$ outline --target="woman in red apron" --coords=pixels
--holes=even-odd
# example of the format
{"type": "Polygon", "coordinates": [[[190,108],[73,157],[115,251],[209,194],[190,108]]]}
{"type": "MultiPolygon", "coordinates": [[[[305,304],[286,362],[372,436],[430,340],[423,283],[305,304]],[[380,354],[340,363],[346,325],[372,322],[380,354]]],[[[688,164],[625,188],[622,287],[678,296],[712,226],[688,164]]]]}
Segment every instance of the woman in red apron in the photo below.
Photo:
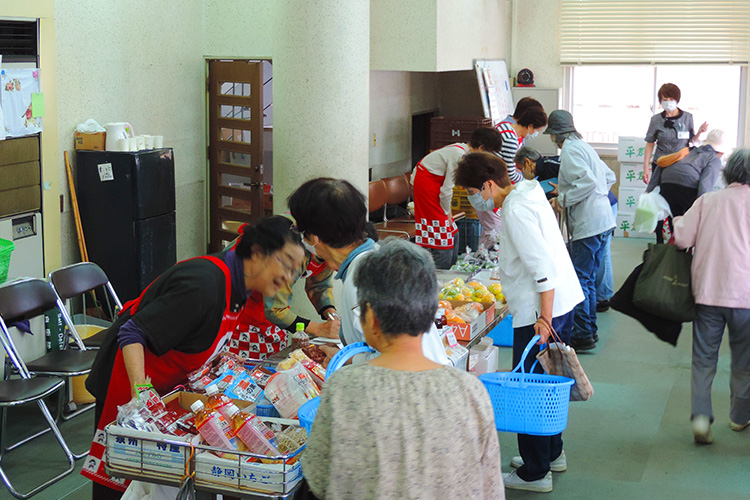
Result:
{"type": "Polygon", "coordinates": [[[245,228],[236,248],[217,256],[203,256],[181,262],[166,271],[146,288],[140,297],[127,303],[109,330],[86,383],[87,388],[96,398],[96,431],[90,452],[81,473],[94,481],[93,500],[119,499],[129,482],[108,477],[104,469],[104,427],[117,418],[117,407],[126,403],[135,396],[148,377],[157,393],[165,394],[184,381],[188,373],[200,367],[223,349],[249,297],[254,291],[270,297],[292,280],[304,257],[300,236],[290,229],[291,221],[282,217],[269,217],[245,228]]]}

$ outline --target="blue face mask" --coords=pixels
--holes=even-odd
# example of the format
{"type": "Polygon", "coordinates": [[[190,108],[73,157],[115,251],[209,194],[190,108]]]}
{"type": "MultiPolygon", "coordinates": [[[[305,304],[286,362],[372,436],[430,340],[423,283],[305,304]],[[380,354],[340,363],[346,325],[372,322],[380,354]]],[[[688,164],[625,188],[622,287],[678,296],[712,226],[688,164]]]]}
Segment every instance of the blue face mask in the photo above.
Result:
{"type": "Polygon", "coordinates": [[[468,199],[473,208],[477,211],[490,211],[495,209],[493,198],[492,200],[491,196],[489,199],[484,199],[481,194],[481,191],[480,191],[472,195],[468,195],[468,199]]]}

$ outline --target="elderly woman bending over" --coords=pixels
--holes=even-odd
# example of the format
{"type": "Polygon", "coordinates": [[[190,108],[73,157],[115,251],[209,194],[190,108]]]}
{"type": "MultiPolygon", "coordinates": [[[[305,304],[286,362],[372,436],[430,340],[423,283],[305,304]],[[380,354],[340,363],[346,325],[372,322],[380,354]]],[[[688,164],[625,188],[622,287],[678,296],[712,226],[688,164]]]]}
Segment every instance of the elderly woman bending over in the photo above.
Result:
{"type": "Polygon", "coordinates": [[[363,256],[353,278],[357,288],[361,321],[367,343],[381,353],[366,363],[344,367],[327,381],[303,459],[304,474],[314,495],[322,499],[388,499],[444,498],[503,499],[504,493],[500,464],[500,452],[491,404],[487,392],[477,378],[457,369],[440,365],[424,356],[421,337],[432,325],[437,307],[438,291],[434,265],[427,251],[403,240],[387,239],[382,245],[363,256]]]}
{"type": "Polygon", "coordinates": [[[709,444],[713,441],[710,428],[713,418],[711,399],[711,387],[716,372],[720,346],[725,327],[728,327],[729,341],[731,351],[730,408],[730,427],[737,432],[750,426],[750,269],[747,264],[750,260],[750,149],[741,149],[731,155],[723,174],[727,189],[707,193],[697,199],[684,216],[674,218],[674,233],[676,245],[681,248],[695,247],[691,271],[692,287],[696,305],[696,317],[693,323],[692,380],[691,386],[693,434],[696,443],[709,444]]]}

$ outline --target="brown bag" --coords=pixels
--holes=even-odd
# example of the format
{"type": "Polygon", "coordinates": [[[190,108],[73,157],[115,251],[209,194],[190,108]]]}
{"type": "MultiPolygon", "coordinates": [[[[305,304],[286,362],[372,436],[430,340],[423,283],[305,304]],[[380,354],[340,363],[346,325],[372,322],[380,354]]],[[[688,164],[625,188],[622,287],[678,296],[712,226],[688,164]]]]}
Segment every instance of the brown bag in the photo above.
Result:
{"type": "Polygon", "coordinates": [[[570,401],[586,401],[593,395],[594,390],[578,359],[574,349],[564,344],[549,322],[542,320],[551,333],[551,338],[546,348],[536,356],[539,362],[548,374],[562,376],[572,378],[576,382],[571,386],[570,397],[570,401]]]}
{"type": "Polygon", "coordinates": [[[688,147],[684,147],[676,152],[668,155],[664,155],[658,158],[656,162],[659,167],[665,168],[683,159],[687,156],[690,151],[688,147]]]}

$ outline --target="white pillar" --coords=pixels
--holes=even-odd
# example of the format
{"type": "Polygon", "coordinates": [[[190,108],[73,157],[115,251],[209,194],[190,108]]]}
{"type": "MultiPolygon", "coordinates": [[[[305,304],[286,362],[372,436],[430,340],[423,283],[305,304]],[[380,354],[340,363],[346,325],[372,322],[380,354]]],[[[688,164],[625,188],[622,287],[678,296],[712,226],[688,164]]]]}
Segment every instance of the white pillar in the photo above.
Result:
{"type": "Polygon", "coordinates": [[[286,198],[307,179],[323,176],[348,179],[367,196],[369,152],[369,104],[370,0],[275,0],[277,4],[273,56],[273,95],[274,213],[287,212],[286,198]]]}

